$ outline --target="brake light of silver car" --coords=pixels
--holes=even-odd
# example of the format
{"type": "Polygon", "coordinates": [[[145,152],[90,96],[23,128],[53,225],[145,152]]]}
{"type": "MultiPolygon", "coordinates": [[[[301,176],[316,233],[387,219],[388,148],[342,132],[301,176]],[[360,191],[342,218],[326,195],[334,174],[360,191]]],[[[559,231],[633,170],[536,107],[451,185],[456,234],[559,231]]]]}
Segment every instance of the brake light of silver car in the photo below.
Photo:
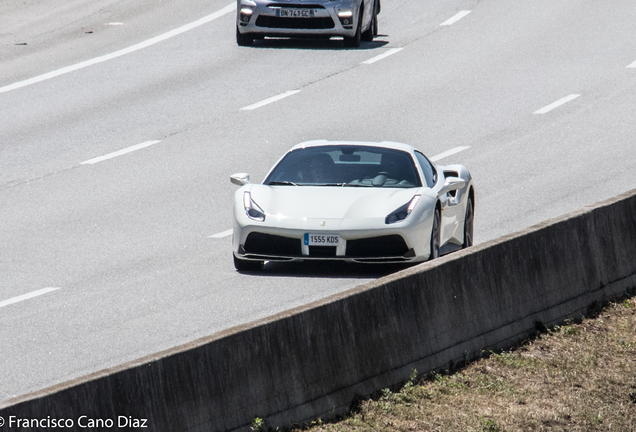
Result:
{"type": "Polygon", "coordinates": [[[410,202],[400,207],[394,211],[385,218],[385,223],[390,224],[400,222],[406,219],[414,209],[419,201],[421,196],[419,195],[415,195],[410,202]]]}
{"type": "Polygon", "coordinates": [[[244,206],[247,216],[251,219],[262,222],[265,220],[265,214],[263,210],[252,200],[250,192],[244,192],[243,201],[244,206]]]}

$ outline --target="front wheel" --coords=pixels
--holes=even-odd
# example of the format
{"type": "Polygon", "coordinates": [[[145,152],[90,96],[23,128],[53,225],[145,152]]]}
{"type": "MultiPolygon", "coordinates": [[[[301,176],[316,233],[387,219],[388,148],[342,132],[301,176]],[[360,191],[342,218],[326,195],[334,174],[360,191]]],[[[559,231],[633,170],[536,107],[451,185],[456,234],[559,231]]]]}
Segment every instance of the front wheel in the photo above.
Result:
{"type": "Polygon", "coordinates": [[[263,261],[255,261],[239,259],[235,255],[233,256],[235,269],[240,272],[256,272],[262,270],[264,263],[263,261]]]}
{"type": "Polygon", "coordinates": [[[253,46],[254,40],[254,38],[248,34],[244,34],[240,33],[240,32],[237,25],[236,32],[236,40],[238,45],[241,46],[253,46]]]}
{"type": "Polygon", "coordinates": [[[378,32],[378,18],[376,13],[374,16],[374,20],[373,25],[374,31],[373,36],[376,37],[377,37],[379,33],[378,32]]]}
{"type": "Polygon", "coordinates": [[[440,238],[441,234],[440,225],[441,217],[439,209],[436,209],[433,220],[433,225],[431,234],[430,245],[430,254],[428,259],[429,261],[440,257],[440,238]]]}
{"type": "Polygon", "coordinates": [[[356,34],[352,37],[344,37],[344,43],[345,47],[356,48],[360,47],[362,38],[361,30],[362,20],[362,13],[360,13],[356,29],[356,34]]]}
{"type": "Polygon", "coordinates": [[[377,8],[374,3],[372,16],[370,24],[368,29],[363,33],[361,39],[366,42],[372,42],[374,38],[378,34],[377,27],[377,8]]]}
{"type": "Polygon", "coordinates": [[[462,248],[465,248],[473,246],[473,237],[474,215],[474,206],[473,201],[470,196],[467,201],[465,217],[464,224],[464,240],[462,248]]]}

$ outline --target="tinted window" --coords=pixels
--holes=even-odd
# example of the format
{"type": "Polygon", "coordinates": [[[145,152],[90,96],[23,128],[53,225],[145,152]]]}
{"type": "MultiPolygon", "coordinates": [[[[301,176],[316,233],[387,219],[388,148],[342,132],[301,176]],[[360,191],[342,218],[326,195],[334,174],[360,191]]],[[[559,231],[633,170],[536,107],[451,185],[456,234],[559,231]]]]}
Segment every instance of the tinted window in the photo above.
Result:
{"type": "Polygon", "coordinates": [[[437,180],[437,174],[435,169],[429,161],[423,154],[419,152],[415,152],[416,156],[421,168],[423,173],[428,187],[433,187],[437,180]]]}
{"type": "Polygon", "coordinates": [[[397,150],[376,147],[345,145],[311,147],[295,150],[287,154],[272,171],[263,184],[276,185],[374,187],[389,187],[400,188],[421,187],[421,182],[413,160],[409,153],[397,150]]]}

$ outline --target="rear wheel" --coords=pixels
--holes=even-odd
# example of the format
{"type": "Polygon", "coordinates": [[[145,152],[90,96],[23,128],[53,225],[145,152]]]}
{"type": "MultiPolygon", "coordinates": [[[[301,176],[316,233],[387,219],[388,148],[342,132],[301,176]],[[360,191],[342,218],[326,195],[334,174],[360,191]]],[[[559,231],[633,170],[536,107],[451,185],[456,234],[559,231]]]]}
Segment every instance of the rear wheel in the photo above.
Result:
{"type": "Polygon", "coordinates": [[[429,261],[439,257],[440,255],[440,237],[441,233],[440,226],[441,217],[439,209],[436,208],[433,220],[433,225],[431,234],[430,245],[430,254],[428,259],[429,261]]]}
{"type": "Polygon", "coordinates": [[[236,32],[236,40],[238,45],[241,46],[252,46],[254,41],[254,38],[248,34],[244,34],[240,33],[240,32],[237,25],[236,32]]]}
{"type": "Polygon", "coordinates": [[[473,236],[474,214],[474,206],[473,201],[470,196],[467,201],[464,225],[464,241],[462,247],[463,248],[471,247],[473,244],[473,236]]]}
{"type": "Polygon", "coordinates": [[[253,261],[240,259],[235,256],[233,256],[234,261],[234,265],[237,271],[242,272],[254,272],[262,270],[264,263],[263,261],[253,261]]]}

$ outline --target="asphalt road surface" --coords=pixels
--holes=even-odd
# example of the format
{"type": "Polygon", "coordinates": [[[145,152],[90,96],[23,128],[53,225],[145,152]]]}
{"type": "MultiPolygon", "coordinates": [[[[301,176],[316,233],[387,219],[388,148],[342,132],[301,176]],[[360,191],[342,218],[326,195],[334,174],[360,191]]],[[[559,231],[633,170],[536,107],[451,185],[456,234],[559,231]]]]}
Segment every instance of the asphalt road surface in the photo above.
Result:
{"type": "Polygon", "coordinates": [[[6,0],[0,5],[0,401],[174,346],[340,292],[401,268],[327,264],[267,265],[261,275],[238,274],[232,266],[230,242],[232,195],[236,189],[228,180],[234,172],[249,172],[254,181],[262,180],[269,167],[292,145],[307,139],[388,140],[410,143],[444,163],[463,163],[471,170],[476,184],[475,240],[483,242],[636,188],[636,4],[631,0],[593,1],[553,0],[383,0],[378,39],[357,49],[344,49],[341,41],[267,40],[247,49],[235,45],[234,6],[230,0],[184,0],[180,2],[77,0],[52,8],[51,2],[6,0]]]}

